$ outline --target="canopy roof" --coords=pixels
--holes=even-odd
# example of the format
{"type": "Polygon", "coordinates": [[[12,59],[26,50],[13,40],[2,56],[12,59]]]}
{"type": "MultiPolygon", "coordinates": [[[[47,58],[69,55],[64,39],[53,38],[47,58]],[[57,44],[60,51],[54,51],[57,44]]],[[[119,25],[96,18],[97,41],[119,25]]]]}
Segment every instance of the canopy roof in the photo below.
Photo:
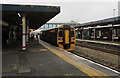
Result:
{"type": "Polygon", "coordinates": [[[100,25],[101,26],[111,24],[120,24],[120,16],[112,18],[110,18],[96,21],[86,23],[80,24],[82,25],[77,25],[76,28],[79,27],[87,27],[92,26],[90,27],[100,25]]]}
{"type": "Polygon", "coordinates": [[[1,7],[2,5],[2,9],[0,9],[1,12],[2,10],[2,20],[12,25],[21,25],[22,23],[22,15],[25,14],[26,14],[27,19],[28,23],[28,26],[29,24],[30,28],[32,28],[36,29],[40,27],[55,16],[59,13],[60,13],[60,7],[58,6],[48,6],[32,5],[23,5],[7,4],[0,4],[1,7]]]}

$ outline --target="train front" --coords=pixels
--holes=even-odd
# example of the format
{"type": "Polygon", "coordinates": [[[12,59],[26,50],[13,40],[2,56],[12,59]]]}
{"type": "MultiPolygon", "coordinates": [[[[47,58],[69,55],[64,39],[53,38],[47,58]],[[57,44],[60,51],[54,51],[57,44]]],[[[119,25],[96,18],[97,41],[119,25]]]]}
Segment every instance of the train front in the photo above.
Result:
{"type": "Polygon", "coordinates": [[[58,28],[58,37],[57,41],[58,39],[57,43],[59,47],[68,51],[74,50],[74,47],[76,42],[76,38],[75,35],[76,37],[75,33],[76,35],[75,28],[73,27],[68,25],[64,25],[58,28]]]}

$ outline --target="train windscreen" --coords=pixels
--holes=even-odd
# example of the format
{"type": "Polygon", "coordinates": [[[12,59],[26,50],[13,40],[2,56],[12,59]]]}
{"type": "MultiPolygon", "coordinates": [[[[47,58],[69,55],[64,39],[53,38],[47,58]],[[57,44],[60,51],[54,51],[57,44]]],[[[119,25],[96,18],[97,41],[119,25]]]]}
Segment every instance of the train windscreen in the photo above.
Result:
{"type": "Polygon", "coordinates": [[[59,37],[63,37],[63,31],[59,31],[59,37]]]}
{"type": "Polygon", "coordinates": [[[71,37],[74,37],[74,31],[71,31],[71,37]]]}

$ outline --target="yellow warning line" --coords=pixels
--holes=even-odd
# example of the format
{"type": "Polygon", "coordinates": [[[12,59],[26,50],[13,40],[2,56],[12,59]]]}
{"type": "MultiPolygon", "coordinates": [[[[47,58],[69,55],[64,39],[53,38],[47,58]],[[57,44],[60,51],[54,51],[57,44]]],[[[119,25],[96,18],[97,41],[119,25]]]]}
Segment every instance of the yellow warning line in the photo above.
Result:
{"type": "Polygon", "coordinates": [[[87,75],[93,77],[91,78],[96,78],[94,76],[82,69],[76,65],[67,60],[66,58],[62,57],[60,57],[62,56],[56,53],[47,46],[40,42],[40,44],[41,44],[52,52],[64,60],[69,63],[83,72],[87,74],[87,75]]]}
{"type": "MultiPolygon", "coordinates": [[[[83,72],[87,74],[87,75],[92,77],[93,78],[94,78],[93,75],[90,74],[76,65],[67,60],[68,59],[62,58],[64,60],[69,63],[83,72]]],[[[60,55],[54,52],[52,53],[55,53],[57,56],[62,57],[60,55]]]]}

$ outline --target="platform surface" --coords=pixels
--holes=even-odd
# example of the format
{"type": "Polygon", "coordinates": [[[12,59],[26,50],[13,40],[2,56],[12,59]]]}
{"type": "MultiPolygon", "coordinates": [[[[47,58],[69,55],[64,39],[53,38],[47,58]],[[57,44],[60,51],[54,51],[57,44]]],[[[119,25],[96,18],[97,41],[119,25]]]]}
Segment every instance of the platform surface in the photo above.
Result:
{"type": "Polygon", "coordinates": [[[101,44],[110,45],[116,46],[120,46],[120,43],[110,42],[103,41],[91,40],[79,39],[75,39],[78,41],[84,41],[82,42],[86,41],[84,42],[89,42],[101,44]]]}
{"type": "Polygon", "coordinates": [[[3,69],[2,67],[2,72],[3,78],[6,77],[8,78],[8,76],[11,78],[16,77],[14,76],[31,77],[35,78],[32,76],[38,77],[38,78],[42,76],[43,77],[57,77],[59,76],[61,78],[64,76],[65,77],[88,78],[101,78],[99,77],[106,78],[110,78],[108,77],[114,78],[118,78],[119,74],[113,71],[114,70],[107,69],[107,68],[94,63],[81,57],[75,55],[67,51],[60,49],[59,48],[45,42],[40,40],[38,46],[37,43],[34,39],[34,41],[30,41],[28,45],[27,46],[27,51],[21,51],[20,46],[21,45],[5,47],[3,48],[2,61],[3,69]]]}
{"type": "Polygon", "coordinates": [[[12,48],[3,48],[2,61],[2,66],[3,64],[2,70],[3,74],[2,72],[3,78],[6,76],[80,76],[78,77],[82,76],[92,78],[85,73],[80,70],[67,62],[62,59],[55,54],[50,51],[40,44],[38,46],[36,41],[31,41],[27,47],[28,48],[27,51],[21,51],[20,49],[20,45],[18,49],[18,47],[12,48]]]}

